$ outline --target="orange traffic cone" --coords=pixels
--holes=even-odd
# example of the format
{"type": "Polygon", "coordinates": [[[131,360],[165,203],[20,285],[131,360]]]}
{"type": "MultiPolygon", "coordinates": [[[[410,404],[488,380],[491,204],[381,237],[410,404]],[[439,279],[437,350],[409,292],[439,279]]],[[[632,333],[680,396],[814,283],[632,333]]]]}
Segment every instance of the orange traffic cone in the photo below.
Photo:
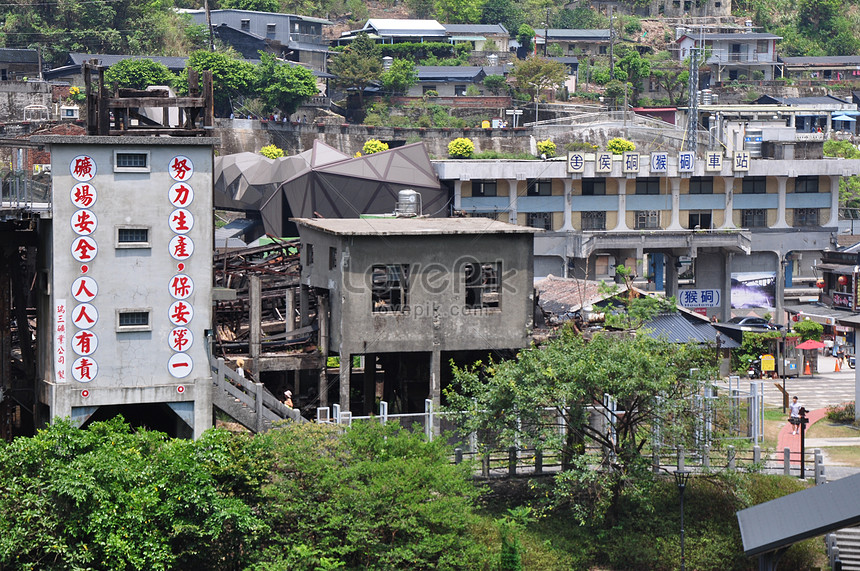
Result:
{"type": "Polygon", "coordinates": [[[805,362],[804,375],[810,375],[812,374],[811,371],[810,363],[807,359],[805,362]]]}
{"type": "Polygon", "coordinates": [[[841,370],[839,359],[837,358],[835,361],[835,368],[834,372],[840,372],[841,370]]]}

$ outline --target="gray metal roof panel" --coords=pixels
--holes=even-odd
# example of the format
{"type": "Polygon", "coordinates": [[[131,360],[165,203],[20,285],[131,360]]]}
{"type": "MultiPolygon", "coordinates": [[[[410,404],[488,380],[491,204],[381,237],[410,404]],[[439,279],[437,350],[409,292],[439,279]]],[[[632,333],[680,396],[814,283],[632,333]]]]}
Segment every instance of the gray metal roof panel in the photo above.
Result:
{"type": "Polygon", "coordinates": [[[293,220],[301,227],[305,227],[336,235],[365,236],[391,235],[414,236],[453,235],[467,234],[471,235],[492,234],[534,234],[538,229],[478,218],[371,218],[313,219],[297,218],[293,220]]]}
{"type": "Polygon", "coordinates": [[[37,50],[33,49],[0,48],[0,61],[15,63],[39,63],[39,58],[37,50]]]}
{"type": "Polygon", "coordinates": [[[852,55],[854,56],[825,56],[811,57],[807,56],[793,57],[780,57],[781,61],[789,65],[808,65],[812,66],[825,65],[860,65],[860,56],[852,55]]]}
{"type": "Polygon", "coordinates": [[[535,31],[537,35],[542,35],[546,34],[550,40],[555,39],[576,39],[596,41],[609,41],[610,37],[610,29],[559,29],[551,28],[547,30],[536,28],[535,31]]]}
{"type": "Polygon", "coordinates": [[[74,53],[69,53],[69,63],[73,65],[80,65],[95,58],[101,66],[110,66],[123,60],[130,59],[147,59],[164,64],[168,69],[175,70],[180,70],[184,69],[188,58],[184,57],[143,56],[139,55],[105,54],[89,54],[72,52],[74,53]]]}
{"type": "Polygon", "coordinates": [[[508,30],[501,24],[441,24],[451,36],[455,34],[482,35],[509,35],[508,30]]]}
{"type": "Polygon", "coordinates": [[[823,535],[828,532],[860,523],[860,474],[836,480],[738,511],[737,516],[745,554],[751,556],[770,552],[805,539],[823,535]]]}
{"type": "Polygon", "coordinates": [[[473,79],[480,75],[483,70],[481,66],[416,66],[415,68],[419,81],[425,81],[449,79],[453,80],[462,79],[462,80],[473,79]]]}

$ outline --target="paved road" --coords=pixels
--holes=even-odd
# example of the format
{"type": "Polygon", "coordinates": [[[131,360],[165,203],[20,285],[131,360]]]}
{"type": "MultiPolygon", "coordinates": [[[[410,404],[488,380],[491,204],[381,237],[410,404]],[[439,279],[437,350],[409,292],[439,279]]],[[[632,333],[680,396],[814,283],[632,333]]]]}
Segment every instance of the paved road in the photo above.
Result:
{"type": "MultiPolygon", "coordinates": [[[[834,372],[835,364],[835,358],[824,356],[819,356],[819,370],[823,371],[810,376],[802,375],[798,378],[787,378],[786,387],[791,396],[797,395],[801,403],[809,410],[814,410],[855,400],[855,371],[846,366],[841,372],[834,372]]],[[[777,381],[771,380],[765,380],[765,405],[782,406],[782,392],[773,384],[777,382],[782,386],[782,379],[777,381]]],[[[741,378],[741,388],[749,390],[749,379],[741,378]]]]}

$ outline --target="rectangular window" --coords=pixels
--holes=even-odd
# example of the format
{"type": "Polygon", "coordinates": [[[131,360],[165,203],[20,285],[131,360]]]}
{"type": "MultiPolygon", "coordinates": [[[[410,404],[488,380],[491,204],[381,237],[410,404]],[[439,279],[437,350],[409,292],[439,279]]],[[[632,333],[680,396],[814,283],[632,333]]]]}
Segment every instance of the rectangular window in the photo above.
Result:
{"type": "Polygon", "coordinates": [[[756,49],[757,53],[767,53],[768,51],[769,44],[768,40],[757,40],[757,47],[756,49]]]}
{"type": "Polygon", "coordinates": [[[401,312],[408,311],[409,293],[408,281],[409,273],[409,264],[391,264],[387,265],[372,265],[372,313],[401,312]]]}
{"type": "Polygon", "coordinates": [[[469,263],[464,265],[465,289],[465,308],[473,310],[492,309],[500,308],[501,289],[500,289],[502,265],[500,261],[490,263],[469,263]]]}
{"type": "Polygon", "coordinates": [[[608,53],[607,50],[607,46],[600,45],[598,49],[598,53],[601,55],[605,55],[608,53]]]}
{"type": "Polygon", "coordinates": [[[795,180],[795,193],[819,193],[819,180],[817,176],[798,176],[795,180]]]}
{"type": "Polygon", "coordinates": [[[602,196],[606,194],[606,180],[602,178],[600,179],[582,179],[582,196],[595,196],[599,195],[602,196]]]}
{"type": "Polygon", "coordinates": [[[425,85],[423,86],[422,87],[422,94],[427,94],[429,90],[430,91],[436,92],[438,93],[437,87],[434,85],[425,85]]]}
{"type": "Polygon", "coordinates": [[[266,25],[266,35],[267,39],[275,39],[276,29],[276,24],[270,23],[266,25]]]}
{"type": "Polygon", "coordinates": [[[805,227],[810,226],[819,226],[819,208],[796,208],[794,211],[794,226],[798,227],[801,226],[805,227]]]}
{"type": "Polygon", "coordinates": [[[306,254],[305,257],[305,262],[307,266],[313,265],[314,261],[314,251],[313,244],[306,244],[305,247],[306,254]]]}
{"type": "Polygon", "coordinates": [[[493,197],[497,196],[497,182],[494,180],[477,180],[472,182],[472,195],[476,197],[493,197]]]}
{"type": "Polygon", "coordinates": [[[467,87],[464,83],[463,85],[455,85],[454,90],[455,95],[458,96],[465,96],[467,87]]]}
{"type": "Polygon", "coordinates": [[[150,248],[149,235],[149,228],[138,226],[125,226],[116,228],[116,248],[150,248]]]}
{"type": "Polygon", "coordinates": [[[337,268],[337,247],[329,247],[329,270],[333,270],[337,268]]]}
{"type": "Polygon", "coordinates": [[[709,211],[689,211],[688,229],[710,229],[712,224],[712,213],[709,211]]]}
{"type": "Polygon", "coordinates": [[[114,151],[114,172],[150,172],[149,152],[134,152],[114,151]]]}
{"type": "Polygon", "coordinates": [[[766,194],[766,177],[744,177],[742,184],[742,194],[766,194]]]}
{"type": "Polygon", "coordinates": [[[543,179],[530,179],[527,183],[527,196],[551,196],[551,180],[543,179]]]}
{"type": "Polygon", "coordinates": [[[760,228],[765,227],[767,222],[766,209],[744,209],[742,212],[742,227],[749,228],[760,228]]]}
{"type": "Polygon", "coordinates": [[[691,177],[689,185],[689,194],[713,194],[713,177],[691,177]]]}
{"type": "Polygon", "coordinates": [[[595,261],[595,272],[596,276],[605,276],[609,275],[610,271],[610,255],[597,255],[595,261]]]}
{"type": "Polygon", "coordinates": [[[647,211],[636,211],[636,218],[635,229],[660,229],[660,212],[656,210],[649,210],[647,211]]]}
{"type": "Polygon", "coordinates": [[[148,331],[152,330],[150,318],[151,309],[118,309],[116,313],[116,332],[148,331]]]}
{"type": "Polygon", "coordinates": [[[603,211],[587,211],[582,213],[582,231],[601,231],[606,229],[606,213],[603,211]]]}
{"type": "Polygon", "coordinates": [[[539,212],[537,213],[527,213],[527,226],[547,230],[552,230],[552,217],[551,213],[539,212]]]}
{"type": "Polygon", "coordinates": [[[241,31],[247,32],[250,31],[250,20],[248,19],[243,19],[242,18],[240,27],[241,31]]]}
{"type": "Polygon", "coordinates": [[[660,178],[655,177],[636,178],[636,189],[635,194],[640,195],[659,195],[659,186],[660,178]]]}

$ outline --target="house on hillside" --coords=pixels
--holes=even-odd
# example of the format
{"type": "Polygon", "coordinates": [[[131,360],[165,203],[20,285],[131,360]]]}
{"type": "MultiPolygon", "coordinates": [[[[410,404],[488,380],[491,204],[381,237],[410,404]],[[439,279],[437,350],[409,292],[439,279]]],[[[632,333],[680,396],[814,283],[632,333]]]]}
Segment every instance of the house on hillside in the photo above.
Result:
{"type": "Polygon", "coordinates": [[[164,64],[172,73],[179,74],[186,68],[188,58],[181,57],[148,56],[113,54],[91,54],[74,52],[69,54],[64,65],[45,72],[43,75],[46,81],[61,82],[66,82],[72,85],[83,86],[84,82],[82,68],[82,64],[96,59],[97,65],[107,67],[126,59],[147,59],[164,64]]]}
{"type": "Polygon", "coordinates": [[[536,35],[535,39],[537,54],[543,54],[545,44],[547,48],[553,45],[557,45],[561,48],[563,56],[595,55],[608,55],[611,34],[609,29],[559,29],[551,28],[547,29],[535,29],[536,35]]]}
{"type": "Polygon", "coordinates": [[[810,80],[836,81],[860,79],[860,55],[851,55],[847,56],[827,56],[813,57],[809,56],[789,57],[780,57],[782,76],[787,78],[810,80]]]}
{"type": "Polygon", "coordinates": [[[370,38],[380,43],[387,44],[410,42],[422,43],[427,42],[448,42],[448,33],[445,27],[435,20],[403,19],[369,19],[362,28],[345,32],[333,42],[337,45],[346,45],[362,33],[368,34],[370,38]]]}
{"type": "Polygon", "coordinates": [[[857,117],[860,113],[857,108],[857,104],[846,101],[831,95],[807,97],[776,97],[764,95],[755,100],[755,104],[766,105],[782,105],[792,109],[798,109],[798,112],[792,114],[790,126],[794,126],[797,133],[819,133],[823,132],[825,136],[833,131],[849,130],[854,133],[857,117]]]}
{"type": "Polygon", "coordinates": [[[41,60],[38,51],[34,49],[22,49],[0,48],[0,81],[17,80],[22,80],[26,78],[39,78],[41,70],[41,60]]]}
{"type": "Polygon", "coordinates": [[[711,79],[716,82],[730,81],[741,78],[771,80],[779,75],[776,71],[779,66],[775,48],[776,42],[783,38],[770,33],[746,31],[742,32],[724,32],[708,33],[691,30],[682,30],[674,43],[678,59],[682,61],[691,55],[693,49],[706,50],[708,57],[705,63],[711,68],[711,79]]]}
{"type": "Polygon", "coordinates": [[[455,45],[467,42],[471,43],[475,51],[492,51],[507,52],[509,48],[510,32],[501,24],[442,24],[447,33],[447,41],[455,45]],[[491,41],[496,45],[496,50],[486,50],[486,44],[491,41]]]}
{"type": "Polygon", "coordinates": [[[465,96],[469,86],[474,86],[482,92],[484,91],[483,81],[487,74],[482,66],[416,66],[418,81],[408,90],[407,95],[419,97],[434,90],[439,96],[447,97],[454,96],[465,96]]]}
{"type": "MultiPolygon", "coordinates": [[[[235,48],[247,59],[258,59],[258,50],[273,53],[279,57],[305,65],[315,71],[325,72],[328,52],[328,41],[323,39],[323,26],[332,25],[331,21],[324,19],[298,15],[230,9],[210,10],[210,17],[216,36],[235,48]]],[[[200,24],[206,25],[206,10],[185,10],[200,24]]]]}

